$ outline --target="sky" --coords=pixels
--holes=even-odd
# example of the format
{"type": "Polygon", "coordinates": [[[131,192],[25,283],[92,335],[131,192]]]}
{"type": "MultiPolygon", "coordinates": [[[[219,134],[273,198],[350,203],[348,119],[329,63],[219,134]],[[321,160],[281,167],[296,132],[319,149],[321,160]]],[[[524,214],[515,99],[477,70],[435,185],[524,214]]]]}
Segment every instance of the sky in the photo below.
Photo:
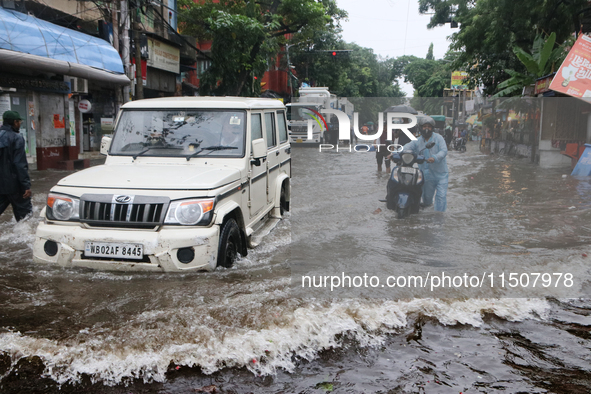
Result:
{"type": "MultiPolygon", "coordinates": [[[[436,59],[442,58],[450,46],[447,37],[459,29],[450,29],[449,24],[431,29],[426,27],[430,19],[430,15],[420,15],[418,11],[418,0],[337,0],[338,6],[348,12],[348,21],[342,21],[342,37],[347,42],[353,42],[364,47],[372,48],[375,54],[385,57],[396,57],[406,55],[412,55],[424,58],[431,43],[434,43],[434,55],[436,59]]],[[[401,88],[411,97],[413,93],[412,85],[401,82],[401,88]]]]}

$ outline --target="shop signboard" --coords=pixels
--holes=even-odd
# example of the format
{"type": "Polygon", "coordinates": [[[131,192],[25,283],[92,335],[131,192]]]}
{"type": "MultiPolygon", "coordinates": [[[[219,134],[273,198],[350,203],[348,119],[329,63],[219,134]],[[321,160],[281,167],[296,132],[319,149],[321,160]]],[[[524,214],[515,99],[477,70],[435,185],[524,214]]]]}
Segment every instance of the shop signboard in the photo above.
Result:
{"type": "Polygon", "coordinates": [[[9,111],[11,110],[10,97],[9,95],[0,95],[0,115],[4,113],[5,111],[9,111]]]}
{"type": "Polygon", "coordinates": [[[71,99],[68,102],[68,116],[69,126],[70,142],[70,146],[76,146],[76,141],[75,108],[74,103],[71,99]]]}
{"type": "Polygon", "coordinates": [[[550,89],[567,95],[579,98],[587,98],[591,97],[591,37],[581,34],[575,43],[550,84],[550,89]]]}
{"type": "Polygon", "coordinates": [[[553,78],[552,76],[550,76],[537,80],[535,84],[534,95],[536,95],[544,93],[550,90],[550,84],[553,78]]]}
{"type": "Polygon", "coordinates": [[[149,38],[148,41],[148,48],[149,56],[146,64],[151,67],[156,68],[178,74],[180,73],[180,49],[156,40],[149,38]]]}
{"type": "Polygon", "coordinates": [[[78,105],[78,108],[81,113],[87,113],[91,111],[92,107],[92,105],[89,100],[84,99],[80,101],[78,105]]]}
{"type": "Polygon", "coordinates": [[[112,132],[114,128],[113,122],[113,118],[101,118],[101,128],[102,132],[112,132]]]}
{"type": "Polygon", "coordinates": [[[451,82],[451,88],[454,89],[459,90],[463,90],[467,89],[467,85],[465,83],[468,77],[468,73],[464,71],[454,71],[453,73],[452,71],[451,82]]]}

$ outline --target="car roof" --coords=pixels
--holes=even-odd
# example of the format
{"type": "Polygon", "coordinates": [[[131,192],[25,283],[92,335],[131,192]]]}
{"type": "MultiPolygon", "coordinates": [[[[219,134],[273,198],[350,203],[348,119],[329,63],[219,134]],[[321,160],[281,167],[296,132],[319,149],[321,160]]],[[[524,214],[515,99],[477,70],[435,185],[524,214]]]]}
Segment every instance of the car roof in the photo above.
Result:
{"type": "Polygon", "coordinates": [[[281,109],[286,108],[280,100],[267,98],[222,97],[202,97],[173,97],[149,99],[138,100],[126,103],[122,107],[122,109],[152,109],[157,108],[161,109],[174,108],[194,108],[217,109],[281,109]]]}

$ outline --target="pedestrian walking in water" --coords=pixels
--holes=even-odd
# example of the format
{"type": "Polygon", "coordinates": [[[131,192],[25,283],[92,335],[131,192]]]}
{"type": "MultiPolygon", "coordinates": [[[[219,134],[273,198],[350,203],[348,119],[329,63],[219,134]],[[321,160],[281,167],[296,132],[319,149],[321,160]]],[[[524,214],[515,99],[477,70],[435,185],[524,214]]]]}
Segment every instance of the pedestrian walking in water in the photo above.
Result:
{"type": "Polygon", "coordinates": [[[31,184],[29,175],[25,149],[25,142],[23,137],[19,132],[20,126],[23,120],[18,112],[14,111],[6,111],[3,115],[3,123],[0,129],[0,215],[4,212],[9,205],[11,204],[16,221],[20,221],[32,212],[31,194],[31,184]]]}

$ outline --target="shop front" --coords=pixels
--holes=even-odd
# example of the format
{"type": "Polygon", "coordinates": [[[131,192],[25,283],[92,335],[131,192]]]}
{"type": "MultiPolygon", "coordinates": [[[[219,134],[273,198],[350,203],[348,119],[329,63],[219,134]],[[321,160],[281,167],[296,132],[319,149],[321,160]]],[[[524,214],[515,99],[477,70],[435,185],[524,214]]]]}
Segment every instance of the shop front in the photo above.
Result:
{"type": "Polygon", "coordinates": [[[182,81],[180,75],[180,45],[176,46],[156,39],[148,36],[148,58],[146,62],[147,70],[147,75],[144,87],[144,98],[151,98],[175,96],[182,96],[182,81]]]}
{"type": "MultiPolygon", "coordinates": [[[[124,73],[121,59],[117,51],[104,40],[52,24],[29,15],[0,8],[0,34],[7,38],[0,40],[0,110],[17,110],[26,120],[21,127],[27,146],[28,160],[40,170],[51,168],[69,168],[79,161],[84,148],[84,117],[79,105],[81,101],[97,101],[96,109],[102,110],[101,117],[107,112],[114,116],[117,104],[115,99],[117,90],[130,82],[124,73]]],[[[88,148],[92,151],[91,134],[88,129],[88,148]]]]}

